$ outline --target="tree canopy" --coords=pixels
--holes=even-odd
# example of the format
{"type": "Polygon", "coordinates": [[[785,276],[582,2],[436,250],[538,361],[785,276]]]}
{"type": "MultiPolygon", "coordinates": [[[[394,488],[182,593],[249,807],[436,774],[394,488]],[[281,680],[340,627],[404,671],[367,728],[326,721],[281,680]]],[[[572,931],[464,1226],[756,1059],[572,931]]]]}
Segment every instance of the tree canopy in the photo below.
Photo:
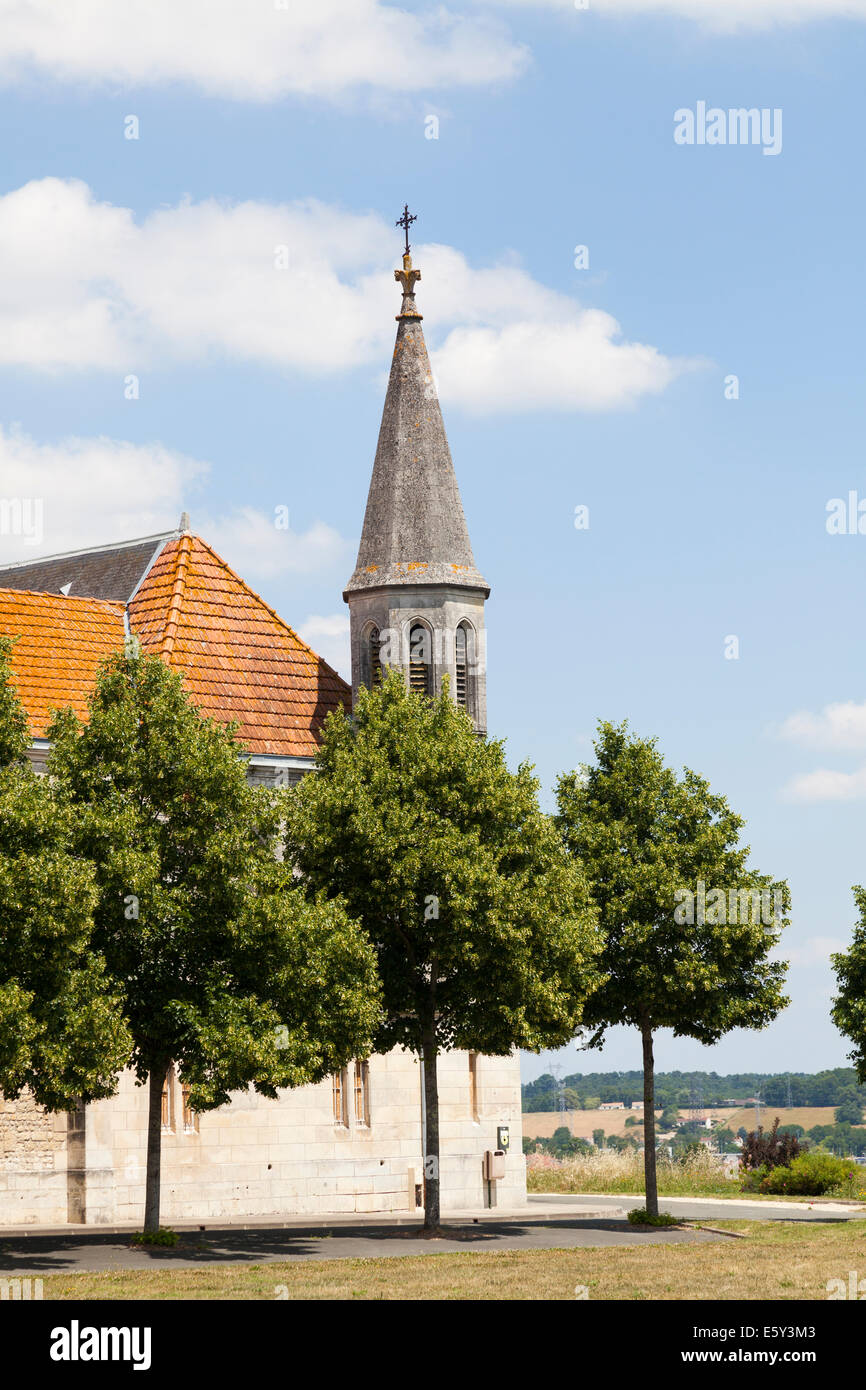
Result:
{"type": "Polygon", "coordinates": [[[203,717],[187,700],[181,678],[156,657],[118,654],[103,665],[84,726],[67,709],[53,720],[50,770],[74,812],[76,852],[95,866],[94,943],[104,957],[132,1035],[132,1063],[140,1080],[151,1079],[151,1137],[158,1150],[155,1094],[171,1061],[178,1067],[194,1110],[207,1110],[228,1102],[231,1092],[249,1086],[272,1098],[279,1088],[314,1082],[369,1048],[380,1015],[374,953],[339,901],[306,896],[297,888],[290,865],[279,861],[280,797],[250,786],[233,730],[203,717]]]}
{"type": "MultiPolygon", "coordinates": [[[[586,996],[599,980],[596,959],[601,945],[583,874],[565,852],[551,820],[539,809],[537,783],[528,766],[509,771],[501,742],[478,739],[466,714],[444,693],[434,701],[407,691],[402,673],[393,671],[377,690],[361,690],[353,718],[332,714],[325,726],[315,774],[292,791],[285,848],[308,892],[340,896],[375,948],[385,1011],[374,1042],[380,1052],[399,1045],[424,1058],[426,1085],[442,1047],[503,1056],[518,1046],[536,1050],[569,1042],[581,1020],[586,996]]],[[[435,1097],[428,1095],[427,1139],[431,1173],[439,1160],[432,1152],[435,1097]]]]}
{"type": "Polygon", "coordinates": [[[0,637],[0,1091],[13,1100],[26,1086],[40,1104],[52,1110],[73,1108],[81,1102],[113,1094],[117,1075],[129,1057],[131,1040],[121,1015],[120,998],[107,976],[104,959],[93,944],[94,915],[98,894],[93,866],[72,852],[73,812],[49,780],[36,775],[26,758],[28,730],[26,717],[13,688],[10,669],[11,641],[0,637]]]}
{"type": "Polygon", "coordinates": [[[700,776],[686,768],[680,778],[665,764],[655,741],[630,735],[627,726],[601,722],[595,746],[596,763],[560,777],[557,789],[559,809],[557,820],[565,845],[587,872],[605,940],[601,962],[605,980],[587,1001],[583,1018],[594,1030],[589,1045],[600,1046],[607,1028],[619,1024],[636,1026],[642,1034],[644,1065],[644,1114],[648,1209],[656,1212],[653,1033],[661,1027],[710,1045],[734,1027],[763,1028],[787,1002],[782,990],[786,966],[769,958],[787,921],[788,886],[748,867],[749,848],[738,843],[743,822],[700,776]]]}

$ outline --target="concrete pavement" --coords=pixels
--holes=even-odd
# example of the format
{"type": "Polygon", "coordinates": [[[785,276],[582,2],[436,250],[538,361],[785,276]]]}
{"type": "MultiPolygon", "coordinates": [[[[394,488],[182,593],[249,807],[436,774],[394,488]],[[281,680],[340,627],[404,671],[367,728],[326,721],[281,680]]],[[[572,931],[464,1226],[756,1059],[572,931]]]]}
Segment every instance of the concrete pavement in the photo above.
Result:
{"type": "MultiPolygon", "coordinates": [[[[659,1196],[659,1209],[689,1221],[757,1219],[762,1220],[847,1220],[866,1217],[866,1205],[823,1199],[804,1198],[799,1201],[754,1201],[736,1199],[688,1197],[684,1198],[659,1196]]],[[[567,1212],[574,1217],[580,1216],[582,1210],[611,1217],[618,1211],[623,1219],[628,1211],[645,1205],[644,1194],[610,1196],[565,1194],[531,1194],[528,1200],[534,1216],[543,1212],[550,1214],[567,1212]]]]}
{"type": "MultiPolygon", "coordinates": [[[[0,1230],[0,1276],[196,1267],[212,1264],[242,1264],[329,1259],[394,1257],[449,1252],[605,1247],[628,1245],[692,1243],[730,1239],[714,1232],[684,1229],[637,1230],[626,1222],[627,1211],[644,1204],[644,1196],[547,1194],[530,1196],[526,1209],[449,1213],[444,1222],[449,1235],[432,1240],[418,1236],[419,1218],[404,1214],[391,1217],[337,1216],[329,1218],[222,1221],[215,1224],[174,1223],[182,1239],[176,1247],[135,1247],[128,1242],[134,1226],[34,1228],[0,1230]]],[[[843,1221],[866,1215],[862,1205],[832,1202],[763,1202],[700,1198],[661,1198],[660,1207],[685,1221],[710,1222],[728,1219],[843,1221]]]]}

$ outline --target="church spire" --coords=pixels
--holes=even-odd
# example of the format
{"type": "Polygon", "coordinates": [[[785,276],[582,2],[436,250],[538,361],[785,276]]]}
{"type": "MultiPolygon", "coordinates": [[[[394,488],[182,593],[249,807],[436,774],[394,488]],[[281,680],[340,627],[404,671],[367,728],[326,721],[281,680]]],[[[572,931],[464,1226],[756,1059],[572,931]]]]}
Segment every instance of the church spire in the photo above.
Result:
{"type": "Polygon", "coordinates": [[[398,225],[406,227],[406,245],[402,269],[393,272],[403,291],[396,340],[356,566],[344,593],[396,584],[447,583],[489,592],[489,587],[476,568],[461,500],[415,298],[414,288],[422,273],[413,267],[408,240],[408,222],[415,221],[406,208],[398,225]]]}
{"type": "Polygon", "coordinates": [[[353,691],[378,684],[385,666],[403,667],[409,689],[432,696],[441,690],[447,677],[451,697],[466,710],[480,735],[486,730],[486,649],[483,606],[490,589],[476,567],[415,298],[420,272],[413,268],[408,233],[414,218],[406,207],[398,224],[406,231],[402,268],[394,273],[403,295],[391,368],[356,565],[343,596],[350,609],[353,691]]]}

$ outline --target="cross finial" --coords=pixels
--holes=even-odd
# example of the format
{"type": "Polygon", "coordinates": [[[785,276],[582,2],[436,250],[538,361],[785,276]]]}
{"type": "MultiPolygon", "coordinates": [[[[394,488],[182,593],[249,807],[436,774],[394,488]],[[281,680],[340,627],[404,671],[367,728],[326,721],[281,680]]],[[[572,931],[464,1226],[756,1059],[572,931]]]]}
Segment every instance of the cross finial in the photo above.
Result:
{"type": "Polygon", "coordinates": [[[408,208],[408,204],[404,204],[404,210],[402,215],[395,225],[404,229],[405,235],[405,248],[404,255],[410,254],[409,232],[409,228],[417,219],[417,215],[410,215],[408,208]]]}

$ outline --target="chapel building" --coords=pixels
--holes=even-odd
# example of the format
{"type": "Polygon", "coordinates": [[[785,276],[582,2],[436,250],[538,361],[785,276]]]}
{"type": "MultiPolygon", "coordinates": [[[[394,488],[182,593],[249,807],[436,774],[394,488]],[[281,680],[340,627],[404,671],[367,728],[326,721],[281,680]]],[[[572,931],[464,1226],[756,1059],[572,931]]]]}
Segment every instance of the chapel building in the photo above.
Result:
{"type": "MultiPolygon", "coordinates": [[[[12,675],[30,724],[30,759],[39,770],[46,761],[51,710],[69,705],[84,719],[100,662],[132,638],[180,673],[191,701],[209,718],[238,722],[251,782],[287,784],[312,771],[324,718],[339,707],[349,710],[360,685],[376,684],[385,665],[401,666],[411,689],[436,694],[447,676],[452,697],[468,711],[480,736],[486,732],[484,604],[490,590],[476,567],[413,291],[418,278],[408,250],[396,273],[404,295],[357,562],[344,594],[351,616],[351,688],[182,519],[177,531],[4,566],[0,563],[0,633],[13,637],[12,675]]],[[[195,1114],[180,1077],[170,1067],[163,1092],[161,1217],[166,1223],[227,1218],[413,1212],[423,1207],[423,1085],[418,1058],[399,1050],[358,1059],[323,1083],[280,1092],[275,1101],[244,1090],[218,1110],[195,1114]]],[[[14,1102],[0,1099],[0,1226],[141,1222],[145,1187],[147,1092],[125,1071],[117,1095],[66,1115],[45,1113],[26,1095],[14,1102]]],[[[519,1059],[447,1051],[439,1059],[442,1211],[525,1204],[519,1059]],[[484,1156],[506,1142],[505,1176],[493,1184],[485,1180],[484,1156]]]]}

